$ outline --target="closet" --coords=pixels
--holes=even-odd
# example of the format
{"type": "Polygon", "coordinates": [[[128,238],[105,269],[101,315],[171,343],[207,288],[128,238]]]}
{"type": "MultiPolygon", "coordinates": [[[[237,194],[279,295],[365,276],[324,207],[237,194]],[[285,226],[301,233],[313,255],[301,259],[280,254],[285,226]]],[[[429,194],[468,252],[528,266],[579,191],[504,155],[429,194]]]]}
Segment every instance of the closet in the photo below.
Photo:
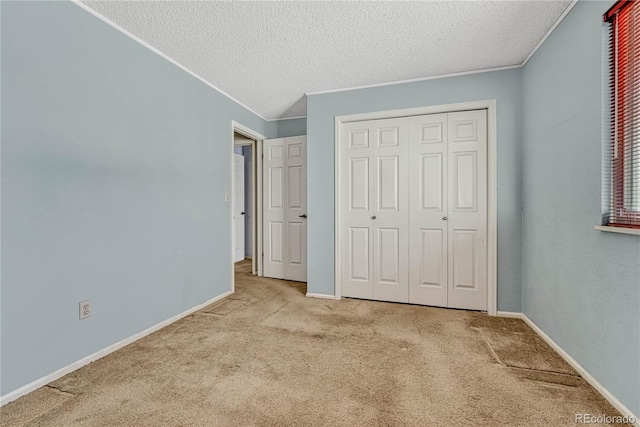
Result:
{"type": "Polygon", "coordinates": [[[478,310],[487,310],[487,110],[466,111],[389,119],[342,123],[339,130],[339,240],[342,296],[349,297],[478,310]]]}

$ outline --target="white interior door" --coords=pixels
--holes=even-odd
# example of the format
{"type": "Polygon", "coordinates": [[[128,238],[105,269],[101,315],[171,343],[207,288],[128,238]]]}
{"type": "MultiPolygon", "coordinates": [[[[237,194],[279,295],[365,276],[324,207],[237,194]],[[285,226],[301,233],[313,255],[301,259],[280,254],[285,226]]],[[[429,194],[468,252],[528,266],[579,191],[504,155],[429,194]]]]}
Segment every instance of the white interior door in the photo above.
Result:
{"type": "Polygon", "coordinates": [[[245,221],[244,217],[246,213],[245,210],[245,194],[244,156],[234,153],[234,200],[233,204],[234,208],[234,231],[235,235],[234,240],[235,245],[234,252],[234,262],[242,261],[245,257],[245,221]]]}
{"type": "Polygon", "coordinates": [[[306,281],[307,269],[307,219],[306,210],[307,206],[306,187],[306,136],[264,140],[263,147],[263,244],[264,249],[263,270],[264,276],[295,281],[306,281]]]}
{"type": "Polygon", "coordinates": [[[391,119],[344,124],[342,128],[341,163],[341,174],[345,179],[346,187],[341,193],[341,251],[344,258],[341,275],[344,296],[390,301],[408,302],[408,278],[409,274],[408,251],[408,194],[405,190],[408,183],[407,167],[408,157],[407,147],[408,139],[407,119],[391,119]]]}

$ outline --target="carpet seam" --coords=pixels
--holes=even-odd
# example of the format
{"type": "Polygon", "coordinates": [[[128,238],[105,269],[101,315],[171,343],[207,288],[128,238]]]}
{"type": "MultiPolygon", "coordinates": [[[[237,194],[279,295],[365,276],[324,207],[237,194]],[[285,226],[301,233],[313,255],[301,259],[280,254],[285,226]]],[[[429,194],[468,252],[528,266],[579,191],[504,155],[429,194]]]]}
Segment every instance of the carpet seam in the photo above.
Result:
{"type": "Polygon", "coordinates": [[[61,394],[66,395],[71,397],[75,397],[77,395],[62,389],[58,386],[50,385],[52,384],[48,384],[44,386],[51,389],[61,394]]]}
{"type": "MultiPolygon", "coordinates": [[[[501,364],[507,368],[525,370],[529,371],[550,373],[555,374],[569,376],[573,377],[582,378],[578,373],[574,374],[569,374],[562,372],[550,370],[546,370],[508,365],[506,363],[502,362],[495,351],[492,347],[490,342],[488,338],[484,333],[481,327],[472,327],[479,330],[488,346],[491,350],[494,355],[499,362],[501,364]]],[[[535,334],[520,333],[525,335],[533,335],[535,334]]],[[[520,332],[514,332],[508,331],[511,333],[518,333],[520,332]]]]}
{"type": "Polygon", "coordinates": [[[485,335],[481,328],[476,327],[472,327],[470,328],[478,330],[483,338],[484,341],[498,363],[504,367],[508,367],[498,356],[494,349],[492,347],[488,339],[485,335]]]}
{"type": "Polygon", "coordinates": [[[226,316],[225,314],[221,314],[208,312],[197,312],[193,314],[196,315],[204,315],[208,317],[218,318],[222,318],[226,316]]]}
{"type": "Polygon", "coordinates": [[[504,365],[508,368],[513,369],[517,369],[529,371],[548,373],[570,377],[577,378],[583,378],[579,375],[569,374],[557,371],[547,370],[543,370],[539,369],[522,367],[508,365],[504,365]]]}

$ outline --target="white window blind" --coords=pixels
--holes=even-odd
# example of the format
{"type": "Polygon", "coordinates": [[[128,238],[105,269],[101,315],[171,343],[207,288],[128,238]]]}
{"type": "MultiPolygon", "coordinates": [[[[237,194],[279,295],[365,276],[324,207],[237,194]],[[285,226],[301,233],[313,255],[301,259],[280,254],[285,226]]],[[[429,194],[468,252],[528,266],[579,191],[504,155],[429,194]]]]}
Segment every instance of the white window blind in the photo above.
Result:
{"type": "Polygon", "coordinates": [[[640,228],[640,2],[633,0],[617,1],[603,17],[609,28],[609,99],[606,108],[610,108],[609,136],[605,142],[605,169],[603,179],[603,225],[636,228],[640,228]]]}

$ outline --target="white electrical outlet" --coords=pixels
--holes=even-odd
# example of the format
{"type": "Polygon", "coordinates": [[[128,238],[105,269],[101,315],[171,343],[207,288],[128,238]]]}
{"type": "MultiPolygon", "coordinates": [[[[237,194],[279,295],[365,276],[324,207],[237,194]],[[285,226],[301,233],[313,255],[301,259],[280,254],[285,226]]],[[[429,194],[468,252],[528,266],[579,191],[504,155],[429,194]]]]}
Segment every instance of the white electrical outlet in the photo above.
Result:
{"type": "Polygon", "coordinates": [[[225,193],[225,202],[229,202],[230,200],[230,193],[226,192],[225,193]]]}
{"type": "Polygon", "coordinates": [[[79,303],[79,314],[80,320],[84,319],[91,316],[91,303],[90,299],[85,301],[79,303]]]}

